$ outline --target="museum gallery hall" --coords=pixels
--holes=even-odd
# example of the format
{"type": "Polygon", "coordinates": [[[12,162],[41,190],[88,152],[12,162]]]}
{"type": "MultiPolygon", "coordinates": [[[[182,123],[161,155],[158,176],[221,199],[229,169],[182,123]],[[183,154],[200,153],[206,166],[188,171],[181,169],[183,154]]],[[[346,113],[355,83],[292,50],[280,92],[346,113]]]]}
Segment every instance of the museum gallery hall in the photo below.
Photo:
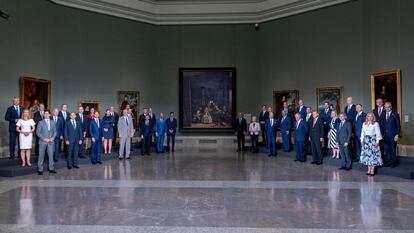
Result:
{"type": "Polygon", "coordinates": [[[351,233],[374,232],[403,233],[414,232],[414,105],[414,1],[407,0],[130,0],[0,0],[0,201],[0,233],[54,233],[58,232],[143,233],[271,233],[351,233]]]}

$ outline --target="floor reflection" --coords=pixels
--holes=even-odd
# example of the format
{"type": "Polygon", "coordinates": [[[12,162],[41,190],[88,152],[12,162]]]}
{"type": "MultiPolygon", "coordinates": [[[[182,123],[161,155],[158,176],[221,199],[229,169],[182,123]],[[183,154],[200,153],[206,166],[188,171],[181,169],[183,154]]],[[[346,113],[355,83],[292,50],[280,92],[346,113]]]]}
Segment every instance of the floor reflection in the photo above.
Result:
{"type": "Polygon", "coordinates": [[[20,189],[19,210],[19,214],[17,219],[17,223],[20,224],[27,225],[31,225],[35,224],[35,218],[33,210],[33,201],[30,186],[22,186],[20,189]]]}

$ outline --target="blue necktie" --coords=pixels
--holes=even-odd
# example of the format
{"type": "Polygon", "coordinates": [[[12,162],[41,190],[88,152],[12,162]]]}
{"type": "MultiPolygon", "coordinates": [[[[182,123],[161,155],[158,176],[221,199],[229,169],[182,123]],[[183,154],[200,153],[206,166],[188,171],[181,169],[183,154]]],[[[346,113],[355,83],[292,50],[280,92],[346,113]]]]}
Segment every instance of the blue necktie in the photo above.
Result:
{"type": "Polygon", "coordinates": [[[20,117],[20,109],[17,105],[16,109],[18,117],[20,117]]]}
{"type": "Polygon", "coordinates": [[[50,131],[50,124],[49,120],[46,120],[47,126],[48,131],[50,131]]]}
{"type": "Polygon", "coordinates": [[[73,120],[72,123],[73,126],[75,130],[76,128],[76,124],[73,120]]]}
{"type": "Polygon", "coordinates": [[[129,125],[128,120],[127,116],[126,118],[125,116],[125,120],[127,127],[129,125]]]}

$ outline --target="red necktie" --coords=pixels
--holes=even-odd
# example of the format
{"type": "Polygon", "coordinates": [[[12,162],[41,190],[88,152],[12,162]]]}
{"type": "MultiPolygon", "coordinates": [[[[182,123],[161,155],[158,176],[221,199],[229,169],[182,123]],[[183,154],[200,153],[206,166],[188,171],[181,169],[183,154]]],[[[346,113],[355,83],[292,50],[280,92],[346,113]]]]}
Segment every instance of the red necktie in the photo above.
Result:
{"type": "Polygon", "coordinates": [[[313,127],[315,127],[317,121],[316,117],[313,122],[313,127]]]}
{"type": "Polygon", "coordinates": [[[382,108],[379,108],[379,114],[378,112],[379,116],[381,116],[382,112],[382,108]]]}

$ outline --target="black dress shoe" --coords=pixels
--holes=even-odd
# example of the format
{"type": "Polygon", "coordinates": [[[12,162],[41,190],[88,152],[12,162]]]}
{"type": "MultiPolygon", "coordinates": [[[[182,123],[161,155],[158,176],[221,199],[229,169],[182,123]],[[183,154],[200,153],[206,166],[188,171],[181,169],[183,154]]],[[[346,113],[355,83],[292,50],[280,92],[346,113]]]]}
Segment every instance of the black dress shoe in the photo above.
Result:
{"type": "Polygon", "coordinates": [[[301,160],[300,162],[305,163],[303,162],[307,162],[307,160],[301,160]]]}
{"type": "Polygon", "coordinates": [[[315,164],[319,165],[322,165],[324,163],[322,162],[319,162],[315,164]]]}
{"type": "Polygon", "coordinates": [[[79,166],[75,165],[74,164],[73,168],[79,169],[79,166]]]}
{"type": "Polygon", "coordinates": [[[393,168],[397,167],[397,163],[393,163],[391,166],[391,168],[393,168]]]}
{"type": "Polygon", "coordinates": [[[126,157],[127,160],[130,160],[132,158],[130,157],[126,157]]]}
{"type": "Polygon", "coordinates": [[[372,175],[371,174],[367,172],[366,175],[368,176],[372,175]]]}
{"type": "Polygon", "coordinates": [[[240,152],[242,150],[238,149],[237,148],[237,152],[240,152]]]}
{"type": "Polygon", "coordinates": [[[294,162],[298,162],[300,160],[296,159],[295,158],[294,162]]]}
{"type": "Polygon", "coordinates": [[[38,175],[43,175],[43,172],[39,171],[38,170],[38,175]]]}
{"type": "Polygon", "coordinates": [[[313,162],[315,161],[311,162],[311,164],[317,164],[317,162],[313,162]]]}
{"type": "Polygon", "coordinates": [[[118,157],[119,160],[122,160],[124,158],[122,157],[118,157]]]}
{"type": "Polygon", "coordinates": [[[96,162],[92,162],[92,165],[96,165],[96,162]]]}
{"type": "Polygon", "coordinates": [[[173,150],[172,148],[172,152],[175,152],[174,148],[173,150]]]}
{"type": "Polygon", "coordinates": [[[268,157],[271,157],[272,155],[273,154],[268,154],[268,157]]]}
{"type": "Polygon", "coordinates": [[[70,171],[72,168],[71,166],[67,166],[67,167],[70,171]]]}
{"type": "Polygon", "coordinates": [[[88,158],[86,156],[82,155],[80,155],[79,158],[88,158]]]}
{"type": "Polygon", "coordinates": [[[348,171],[352,169],[352,168],[353,167],[349,167],[344,170],[348,171]]]}
{"type": "Polygon", "coordinates": [[[14,159],[14,157],[9,157],[10,160],[14,159]]]}
{"type": "Polygon", "coordinates": [[[98,164],[102,164],[102,162],[101,161],[97,161],[98,164]]]}
{"type": "Polygon", "coordinates": [[[145,154],[143,153],[141,153],[141,156],[145,156],[145,154]]]}
{"type": "Polygon", "coordinates": [[[345,167],[340,167],[339,170],[345,170],[347,168],[345,167]]]}
{"type": "Polygon", "coordinates": [[[58,173],[54,170],[49,170],[49,173],[57,174],[55,173],[58,173]]]}
{"type": "Polygon", "coordinates": [[[147,156],[151,156],[151,154],[147,154],[147,156]]]}

